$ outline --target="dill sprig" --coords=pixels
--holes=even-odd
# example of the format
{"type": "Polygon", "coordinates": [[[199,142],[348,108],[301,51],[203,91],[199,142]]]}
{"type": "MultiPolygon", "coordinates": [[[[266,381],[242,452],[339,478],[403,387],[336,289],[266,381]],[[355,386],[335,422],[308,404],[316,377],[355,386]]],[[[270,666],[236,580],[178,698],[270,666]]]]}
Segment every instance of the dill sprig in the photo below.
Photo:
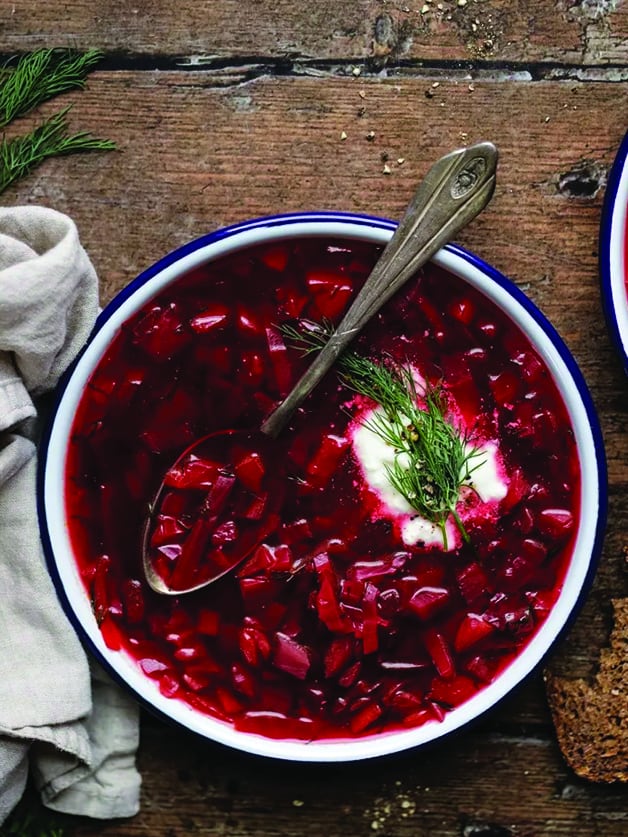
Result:
{"type": "Polygon", "coordinates": [[[40,49],[21,56],[14,67],[5,66],[0,77],[0,128],[4,127],[16,118],[25,114],[43,102],[61,93],[74,89],[84,89],[88,74],[102,57],[102,51],[93,49],[82,52],[66,49],[40,49]]]}
{"type": "MultiPolygon", "coordinates": [[[[471,475],[482,463],[473,461],[481,454],[471,443],[470,433],[458,428],[448,420],[446,405],[441,386],[426,383],[419,393],[413,371],[409,366],[403,366],[388,359],[384,362],[374,361],[353,351],[345,351],[337,361],[342,382],[350,389],[374,401],[380,407],[363,424],[394,450],[394,461],[386,469],[389,482],[422,517],[438,526],[447,550],[446,523],[451,515],[465,542],[470,539],[456,510],[462,485],[470,485],[471,475]]],[[[321,348],[329,337],[329,325],[306,324],[301,330],[285,325],[282,330],[286,337],[306,354],[321,348]]]]}
{"type": "Polygon", "coordinates": [[[3,138],[0,142],[0,193],[12,183],[25,176],[46,159],[52,156],[65,155],[78,152],[115,150],[116,146],[113,141],[93,137],[90,133],[85,131],[73,134],[68,134],[67,115],[69,106],[45,121],[29,133],[9,140],[3,138]]]}

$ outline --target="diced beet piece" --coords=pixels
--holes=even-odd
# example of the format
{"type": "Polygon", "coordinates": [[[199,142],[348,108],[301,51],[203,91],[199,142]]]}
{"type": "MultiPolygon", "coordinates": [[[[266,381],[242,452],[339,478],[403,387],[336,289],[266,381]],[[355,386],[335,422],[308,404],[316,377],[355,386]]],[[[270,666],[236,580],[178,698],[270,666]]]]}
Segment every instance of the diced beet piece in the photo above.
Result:
{"type": "Polygon", "coordinates": [[[474,695],[477,690],[475,683],[472,679],[463,675],[459,674],[447,679],[441,678],[435,678],[432,683],[430,694],[431,699],[441,704],[450,707],[454,707],[459,705],[474,695]]]}
{"type": "Polygon", "coordinates": [[[238,457],[234,463],[234,470],[237,477],[246,488],[253,492],[259,492],[262,487],[262,481],[265,475],[266,471],[263,459],[259,452],[255,451],[245,451],[238,457]]]}
{"type": "Polygon", "coordinates": [[[111,650],[118,651],[122,648],[123,642],[123,636],[120,627],[110,614],[107,614],[100,624],[100,630],[106,645],[111,650]]]}
{"type": "Polygon", "coordinates": [[[268,509],[270,497],[267,492],[261,492],[252,496],[247,502],[243,502],[242,506],[239,505],[236,511],[238,518],[250,521],[259,521],[263,519],[268,509]]]}
{"type": "Polygon", "coordinates": [[[320,269],[312,269],[306,276],[306,285],[314,297],[318,309],[324,318],[334,321],[346,309],[353,292],[352,283],[343,276],[333,272],[320,269]]]}
{"type": "Polygon", "coordinates": [[[243,306],[239,306],[236,317],[237,326],[243,336],[252,337],[263,337],[268,323],[262,312],[255,311],[250,308],[246,308],[243,306]]]}
{"type": "Polygon", "coordinates": [[[442,634],[434,630],[429,630],[424,633],[424,643],[438,673],[444,678],[449,678],[453,676],[455,672],[454,664],[448,642],[442,634]]]}
{"type": "Polygon", "coordinates": [[[150,657],[142,657],[138,662],[143,672],[148,676],[154,679],[159,679],[163,673],[171,668],[170,661],[164,658],[150,657]]]}
{"type": "Polygon", "coordinates": [[[232,719],[241,714],[244,710],[244,704],[239,699],[235,697],[229,689],[221,687],[216,689],[215,694],[224,712],[232,719]]]}
{"type": "Polygon", "coordinates": [[[350,444],[350,439],[333,434],[325,434],[317,450],[307,466],[307,473],[310,481],[318,487],[326,486],[336,471],[343,456],[350,444]]]}
{"type": "Polygon", "coordinates": [[[380,615],[385,619],[391,619],[398,615],[401,610],[401,596],[398,590],[394,587],[380,590],[377,604],[380,615]]]}
{"type": "Polygon", "coordinates": [[[257,690],[257,686],[255,678],[252,673],[242,664],[237,662],[232,665],[231,670],[232,685],[236,691],[250,699],[254,698],[257,690]]]}
{"type": "Polygon", "coordinates": [[[262,630],[253,626],[245,627],[243,626],[240,631],[239,645],[242,655],[248,664],[256,668],[269,658],[271,651],[271,646],[270,642],[262,630]]]}
{"type": "Polygon", "coordinates": [[[274,639],[272,662],[275,667],[303,681],[307,677],[311,664],[311,654],[310,650],[289,636],[280,632],[276,632],[274,639]]]}
{"type": "Polygon", "coordinates": [[[281,528],[281,535],[282,539],[286,544],[291,545],[295,544],[301,541],[309,539],[312,535],[311,529],[308,521],[304,517],[296,520],[283,524],[281,528]]]}
{"type": "Polygon", "coordinates": [[[557,590],[536,590],[534,591],[526,591],[525,595],[528,602],[532,608],[535,615],[540,619],[544,619],[552,608],[556,601],[558,596],[557,590]]]}
{"type": "Polygon", "coordinates": [[[124,612],[125,612],[127,621],[131,624],[137,624],[143,621],[145,610],[145,602],[142,582],[137,579],[128,579],[124,581],[123,590],[124,612]]]}
{"type": "Polygon", "coordinates": [[[487,609],[484,614],[485,618],[499,630],[507,632],[516,637],[523,637],[529,635],[534,629],[534,620],[529,606],[513,596],[500,593],[493,596],[487,609]]]}
{"type": "Polygon", "coordinates": [[[167,669],[159,678],[159,690],[161,694],[168,698],[174,698],[181,690],[181,685],[177,676],[167,669]]]}
{"type": "Polygon", "coordinates": [[[488,594],[488,579],[485,572],[477,562],[472,562],[458,573],[457,578],[458,585],[461,593],[468,605],[474,605],[476,602],[484,600],[488,594]]]}
{"type": "Polygon", "coordinates": [[[345,688],[352,686],[358,678],[362,669],[362,665],[361,661],[357,660],[346,669],[339,678],[338,681],[339,685],[345,688]]]}
{"type": "Polygon", "coordinates": [[[509,510],[530,494],[530,486],[525,477],[521,468],[515,467],[509,474],[508,488],[506,496],[502,502],[502,507],[505,512],[509,510]]]}
{"type": "Polygon", "coordinates": [[[540,531],[553,537],[560,538],[565,538],[570,534],[573,528],[574,524],[573,514],[570,510],[562,508],[544,508],[538,516],[538,524],[540,531]]]}
{"type": "Polygon", "coordinates": [[[329,575],[323,575],[320,586],[316,596],[316,606],[319,619],[332,633],[342,633],[351,630],[351,625],[345,618],[340,608],[336,590],[336,584],[329,575]]]}
{"type": "Polygon", "coordinates": [[[303,312],[309,300],[300,287],[293,284],[279,286],[276,292],[276,296],[280,312],[291,319],[299,318],[303,312]]]}
{"type": "Polygon", "coordinates": [[[209,489],[213,484],[221,468],[220,463],[201,458],[192,452],[190,455],[176,462],[166,473],[164,479],[164,485],[179,489],[209,489]]]}
{"type": "Polygon", "coordinates": [[[173,357],[181,351],[192,340],[192,333],[185,327],[179,307],[175,302],[164,307],[157,305],[152,307],[139,321],[133,328],[133,343],[156,359],[163,360],[173,357]]]}
{"type": "MultiPolygon", "coordinates": [[[[446,578],[446,569],[442,562],[434,559],[425,557],[416,566],[416,582],[418,586],[430,586],[437,587],[444,586],[446,578]]],[[[408,576],[409,580],[413,576],[408,576]]]]}
{"type": "Polygon", "coordinates": [[[364,595],[365,587],[365,582],[348,579],[343,579],[340,586],[341,592],[341,596],[343,603],[360,607],[364,595]]]}
{"type": "Polygon", "coordinates": [[[423,702],[421,696],[401,687],[397,687],[391,694],[387,696],[385,701],[385,705],[404,717],[410,713],[418,712],[422,707],[423,702]]]}
{"type": "Polygon", "coordinates": [[[239,568],[237,573],[238,577],[243,578],[253,576],[260,573],[266,574],[270,567],[272,560],[271,548],[263,543],[254,551],[249,559],[239,568]]]}
{"type": "Polygon", "coordinates": [[[251,349],[246,349],[241,351],[241,368],[240,373],[246,382],[246,385],[251,388],[258,388],[262,385],[265,375],[265,366],[263,357],[260,353],[251,349]]]}
{"type": "Polygon", "coordinates": [[[377,702],[369,700],[351,717],[350,722],[351,731],[355,734],[361,733],[371,726],[380,718],[383,713],[383,709],[377,702]]]}
{"type": "Polygon", "coordinates": [[[362,633],[363,653],[366,655],[373,653],[378,650],[379,645],[378,630],[378,621],[377,600],[379,592],[377,587],[371,583],[366,581],[362,607],[363,613],[362,633]]]}
{"type": "Polygon", "coordinates": [[[494,662],[488,660],[484,655],[476,655],[469,659],[464,666],[465,671],[473,677],[477,681],[484,684],[491,682],[495,674],[496,666],[494,662]]]}
{"type": "Polygon", "coordinates": [[[355,579],[360,581],[380,579],[398,572],[404,568],[409,558],[409,554],[405,552],[397,552],[373,560],[365,561],[356,561],[351,564],[347,571],[347,577],[351,579],[355,579]]]}
{"type": "Polygon", "coordinates": [[[408,727],[419,727],[426,723],[439,720],[431,705],[427,708],[422,708],[414,712],[410,712],[402,718],[402,723],[408,727]]]}
{"type": "Polygon", "coordinates": [[[255,577],[246,577],[239,580],[240,589],[245,605],[247,612],[256,612],[259,607],[266,605],[273,601],[280,592],[282,585],[268,577],[257,576],[255,577]]]}
{"type": "Polygon", "coordinates": [[[204,690],[211,686],[215,679],[215,675],[207,671],[200,666],[195,669],[188,665],[182,679],[187,688],[195,692],[199,692],[204,690]]]}
{"type": "Polygon", "coordinates": [[[531,401],[521,400],[514,404],[511,413],[511,418],[506,426],[508,430],[520,438],[524,439],[533,437],[535,433],[534,418],[535,410],[535,406],[531,401]]]}
{"type": "Polygon", "coordinates": [[[457,652],[465,651],[480,642],[495,631],[495,627],[481,615],[473,613],[467,613],[460,624],[455,635],[454,646],[457,652]]]}
{"type": "Polygon", "coordinates": [[[408,609],[423,621],[428,621],[447,606],[450,600],[450,593],[447,588],[437,587],[421,587],[413,594],[408,603],[408,609]]]}
{"type": "Polygon", "coordinates": [[[227,324],[229,316],[229,309],[225,305],[217,303],[207,307],[201,312],[193,317],[190,322],[190,326],[195,333],[200,334],[210,333],[217,329],[222,328],[227,324]]]}
{"type": "Polygon", "coordinates": [[[353,649],[353,638],[345,636],[333,639],[327,649],[324,659],[324,669],[326,678],[333,677],[346,668],[352,657],[353,649]]]}
{"type": "Polygon", "coordinates": [[[269,245],[261,254],[260,259],[266,266],[272,270],[282,273],[286,270],[290,255],[288,246],[283,244],[269,245]]]}
{"type": "Polygon", "coordinates": [[[515,529],[522,534],[529,534],[534,527],[535,523],[534,516],[528,506],[522,505],[516,512],[512,522],[515,529]]]}
{"type": "Polygon", "coordinates": [[[199,614],[196,626],[199,633],[209,636],[214,636],[218,635],[220,623],[220,613],[216,610],[212,610],[203,608],[199,614]]]}
{"type": "Polygon", "coordinates": [[[543,366],[539,358],[534,352],[522,349],[511,354],[512,360],[519,368],[521,376],[524,380],[530,384],[536,383],[542,375],[543,371],[543,366]]]}
{"type": "Polygon", "coordinates": [[[110,555],[103,554],[98,558],[92,586],[93,608],[97,620],[100,624],[108,614],[118,616],[122,615],[122,604],[119,598],[112,568],[110,555]]]}
{"type": "Polygon", "coordinates": [[[514,372],[507,370],[494,375],[489,375],[490,388],[493,394],[496,404],[500,407],[513,404],[520,395],[521,384],[520,380],[514,372]]]}
{"type": "Polygon", "coordinates": [[[150,540],[150,544],[153,549],[166,544],[171,543],[184,534],[187,530],[185,526],[181,523],[179,519],[168,515],[160,514],[156,517],[150,540]]]}
{"type": "Polygon", "coordinates": [[[195,660],[204,659],[207,655],[207,651],[204,645],[198,642],[177,648],[174,654],[175,659],[184,662],[195,660]]]}
{"type": "MultiPolygon", "coordinates": [[[[235,477],[228,475],[220,474],[208,494],[204,502],[199,516],[194,523],[187,537],[183,543],[181,555],[169,579],[170,586],[174,589],[183,589],[198,583],[198,571],[202,566],[210,539],[216,528],[216,520],[225,507],[235,482],[235,477]]],[[[214,561],[218,556],[220,550],[214,550],[214,561]]]]}
{"type": "Polygon", "coordinates": [[[216,527],[211,537],[212,544],[219,546],[231,543],[238,538],[239,532],[237,524],[232,520],[227,520],[216,527]]]}
{"type": "Polygon", "coordinates": [[[273,327],[269,327],[265,330],[269,356],[274,376],[275,387],[280,396],[283,397],[289,392],[292,381],[292,369],[286,345],[279,331],[273,327]]]}
{"type": "Polygon", "coordinates": [[[481,394],[468,368],[468,363],[464,360],[464,370],[455,376],[448,376],[446,382],[447,391],[451,396],[457,407],[467,422],[474,423],[483,412],[481,394]]]}
{"type": "Polygon", "coordinates": [[[468,299],[462,298],[458,298],[450,305],[449,310],[450,314],[458,321],[468,326],[473,320],[475,312],[475,305],[468,299]]]}

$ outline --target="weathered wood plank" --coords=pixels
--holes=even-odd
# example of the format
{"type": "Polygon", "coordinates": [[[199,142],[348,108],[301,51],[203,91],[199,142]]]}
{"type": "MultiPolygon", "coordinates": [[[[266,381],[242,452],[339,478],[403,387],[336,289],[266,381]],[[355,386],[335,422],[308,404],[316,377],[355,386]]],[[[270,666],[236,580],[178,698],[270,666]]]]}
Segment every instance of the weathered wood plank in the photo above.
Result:
{"type": "Polygon", "coordinates": [[[39,46],[99,46],[106,50],[147,56],[168,55],[184,59],[202,55],[222,59],[252,57],[279,59],[288,56],[299,61],[371,61],[376,68],[406,60],[450,61],[482,60],[587,66],[625,63],[628,56],[628,9],[625,3],[578,3],[535,0],[407,0],[403,3],[384,0],[366,0],[345,4],[324,0],[314,4],[289,0],[258,0],[254,3],[222,0],[206,3],[184,0],[176,4],[161,0],[148,4],[125,0],[94,4],[88,0],[25,0],[19,3],[2,0],[0,52],[10,53],[39,46]]]}

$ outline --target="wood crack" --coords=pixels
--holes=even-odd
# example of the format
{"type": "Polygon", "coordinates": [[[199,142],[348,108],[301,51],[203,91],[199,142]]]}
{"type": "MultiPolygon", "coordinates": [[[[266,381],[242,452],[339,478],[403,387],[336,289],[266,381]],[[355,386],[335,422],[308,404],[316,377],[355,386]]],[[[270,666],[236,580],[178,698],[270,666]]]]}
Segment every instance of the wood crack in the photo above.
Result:
{"type": "MultiPolygon", "coordinates": [[[[430,78],[441,75],[453,80],[470,77],[498,82],[525,81],[555,81],[566,80],[620,83],[628,81],[628,64],[608,64],[604,65],[549,62],[523,62],[482,59],[462,60],[402,59],[387,63],[385,68],[371,58],[358,57],[345,59],[319,59],[295,53],[280,56],[258,55],[241,55],[225,56],[209,54],[173,55],[132,53],[114,51],[106,53],[98,68],[109,72],[124,71],[146,72],[167,71],[214,73],[218,76],[238,77],[245,81],[264,76],[283,76],[388,78],[403,77],[430,78]]],[[[10,59],[15,55],[0,54],[0,65],[10,59]]]]}

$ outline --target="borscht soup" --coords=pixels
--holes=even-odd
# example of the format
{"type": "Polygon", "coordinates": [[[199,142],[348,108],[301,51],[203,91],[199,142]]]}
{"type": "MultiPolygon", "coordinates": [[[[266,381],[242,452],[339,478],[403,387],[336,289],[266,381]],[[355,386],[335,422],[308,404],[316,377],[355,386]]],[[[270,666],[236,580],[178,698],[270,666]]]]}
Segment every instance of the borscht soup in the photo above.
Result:
{"type": "Polygon", "coordinates": [[[252,245],[195,268],[161,290],[124,323],[89,378],[75,413],[65,470],[65,503],[70,537],[81,578],[108,649],[127,656],[161,694],[238,730],[274,739],[335,742],[436,723],[493,682],[530,643],[559,596],[579,524],[581,468],[569,415],[548,367],[520,328],[492,301],[461,278],[430,262],[383,308],[294,415],[277,440],[260,441],[259,426],[304,371],[328,329],[339,320],[380,254],[381,246],[357,239],[303,237],[252,245]],[[179,590],[221,561],[239,560],[236,567],[210,586],[187,595],[164,596],[152,591],[142,576],[142,546],[148,519],[148,549],[157,572],[179,590]]]}

